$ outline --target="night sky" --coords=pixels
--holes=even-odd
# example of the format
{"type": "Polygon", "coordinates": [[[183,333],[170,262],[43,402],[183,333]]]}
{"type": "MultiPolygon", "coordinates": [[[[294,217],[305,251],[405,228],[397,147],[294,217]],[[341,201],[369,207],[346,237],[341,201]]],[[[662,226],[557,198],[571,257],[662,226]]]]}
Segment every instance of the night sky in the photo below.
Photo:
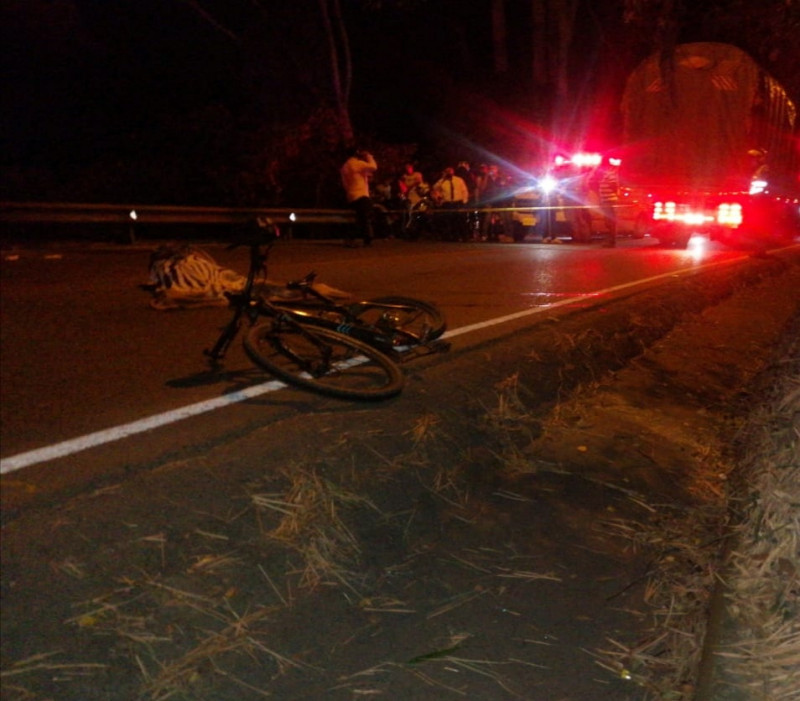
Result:
{"type": "MultiPolygon", "coordinates": [[[[89,157],[92,151],[103,151],[130,130],[141,128],[166,113],[182,114],[209,104],[224,104],[237,114],[249,102],[260,99],[281,118],[283,108],[317,99],[325,79],[325,51],[316,0],[266,2],[268,17],[255,16],[247,0],[203,1],[202,6],[243,39],[237,43],[206,21],[180,0],[4,0],[2,51],[5,92],[1,126],[5,158],[89,157]],[[317,63],[317,73],[307,65],[317,63]]],[[[420,3],[417,12],[385,10],[379,14],[353,11],[355,4],[346,2],[354,65],[353,112],[357,124],[392,139],[414,139],[415,116],[434,113],[443,93],[457,84],[465,89],[491,83],[491,60],[487,2],[444,2],[420,3]]],[[[513,67],[501,99],[525,95],[529,58],[523,26],[515,16],[528,8],[524,2],[509,3],[513,67]]]]}

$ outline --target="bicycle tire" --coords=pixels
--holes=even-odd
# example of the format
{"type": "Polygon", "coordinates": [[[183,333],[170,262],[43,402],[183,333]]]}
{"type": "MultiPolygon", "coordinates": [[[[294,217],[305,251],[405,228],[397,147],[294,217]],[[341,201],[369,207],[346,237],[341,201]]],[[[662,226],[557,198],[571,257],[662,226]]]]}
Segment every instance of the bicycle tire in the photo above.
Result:
{"type": "Polygon", "coordinates": [[[421,339],[422,343],[436,340],[446,331],[446,323],[442,312],[433,304],[412,298],[400,296],[384,296],[367,300],[368,303],[405,307],[409,310],[398,309],[387,312],[366,306],[359,313],[358,305],[354,305],[353,312],[356,317],[366,322],[379,327],[383,326],[407,332],[421,339]]]}
{"type": "Polygon", "coordinates": [[[320,327],[309,327],[298,324],[288,324],[272,319],[250,328],[244,338],[244,348],[252,361],[282,381],[327,396],[346,399],[373,400],[387,399],[400,393],[404,385],[404,375],[395,362],[372,346],[335,331],[320,327]],[[333,370],[330,361],[323,357],[320,345],[333,353],[333,370]]]}

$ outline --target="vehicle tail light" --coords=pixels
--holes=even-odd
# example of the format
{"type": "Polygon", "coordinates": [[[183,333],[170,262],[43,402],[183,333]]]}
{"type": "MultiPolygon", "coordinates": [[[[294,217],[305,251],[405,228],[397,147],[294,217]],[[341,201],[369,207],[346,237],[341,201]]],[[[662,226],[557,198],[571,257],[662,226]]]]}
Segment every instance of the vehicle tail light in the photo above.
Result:
{"type": "Polygon", "coordinates": [[[659,202],[654,202],[653,216],[653,220],[674,221],[676,217],[677,207],[676,202],[659,202]]]}
{"type": "Polygon", "coordinates": [[[723,203],[718,206],[716,218],[718,224],[730,227],[737,227],[741,225],[742,221],[742,206],[738,203],[723,203]]]}
{"type": "Polygon", "coordinates": [[[673,201],[661,202],[654,202],[653,213],[653,219],[657,221],[677,222],[681,224],[693,226],[701,226],[715,219],[709,215],[702,211],[692,209],[687,205],[683,204],[679,205],[673,201]]]}

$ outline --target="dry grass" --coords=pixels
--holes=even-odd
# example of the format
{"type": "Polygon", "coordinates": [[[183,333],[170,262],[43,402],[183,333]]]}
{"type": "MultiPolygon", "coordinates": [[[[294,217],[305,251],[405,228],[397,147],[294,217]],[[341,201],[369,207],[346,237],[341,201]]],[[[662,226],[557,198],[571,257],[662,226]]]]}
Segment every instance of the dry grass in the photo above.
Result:
{"type": "MultiPolygon", "coordinates": [[[[82,632],[115,639],[124,643],[143,680],[139,693],[140,698],[152,701],[164,701],[170,698],[193,698],[203,690],[211,689],[220,678],[248,691],[248,698],[269,695],[266,691],[250,686],[228,670],[236,667],[238,658],[259,659],[262,667],[265,659],[271,660],[274,676],[284,673],[288,668],[306,667],[266,646],[264,642],[270,637],[266,618],[280,607],[260,607],[239,614],[231,604],[228,592],[220,597],[212,597],[185,590],[156,579],[146,578],[138,582],[128,581],[125,587],[81,605],[86,610],[65,623],[77,626],[82,632]]],[[[103,665],[63,665],[67,667],[94,669],[103,665]]]]}
{"type": "Polygon", "coordinates": [[[65,675],[80,676],[106,669],[108,665],[95,663],[65,663],[54,661],[62,653],[56,652],[38,654],[15,662],[0,672],[0,678],[5,680],[30,674],[41,671],[65,675]]]}
{"type": "Polygon", "coordinates": [[[249,692],[248,697],[271,696],[268,692],[246,683],[223,669],[221,661],[235,654],[243,654],[252,658],[258,655],[270,658],[277,667],[277,673],[281,674],[291,667],[301,667],[298,663],[266,647],[260,640],[266,636],[264,631],[255,630],[255,626],[270,613],[270,609],[258,609],[241,616],[237,615],[231,609],[228,624],[220,630],[209,634],[194,647],[182,656],[165,664],[161,664],[155,673],[151,673],[143,662],[137,657],[145,682],[141,690],[142,696],[153,701],[164,701],[179,694],[192,696],[197,688],[210,688],[214,681],[214,677],[223,677],[249,692]]]}
{"type": "Polygon", "coordinates": [[[645,689],[646,699],[691,699],[694,692],[706,629],[709,601],[715,586],[720,557],[720,539],[713,535],[724,521],[724,505],[709,505],[692,510],[674,509],[661,505],[650,511],[647,521],[609,520],[600,525],[607,532],[629,541],[631,547],[650,558],[643,598],[650,607],[651,630],[644,638],[628,645],[609,638],[610,646],[595,652],[598,664],[619,677],[633,682],[645,689]]]}
{"type": "MultiPolygon", "coordinates": [[[[757,411],[745,429],[744,441],[748,448],[743,469],[748,476],[744,498],[748,505],[725,576],[727,609],[736,630],[735,639],[718,647],[716,651],[727,682],[751,699],[770,701],[797,699],[800,686],[800,372],[775,387],[773,404],[757,411]]],[[[800,361],[794,359],[794,366],[800,371],[800,361]]]]}
{"type": "Polygon", "coordinates": [[[354,696],[385,695],[385,689],[381,686],[386,684],[389,676],[396,672],[410,675],[424,684],[435,689],[452,693],[459,697],[469,698],[470,694],[466,689],[465,680],[458,677],[473,675],[489,679],[512,698],[525,698],[499,670],[505,667],[531,664],[521,660],[498,661],[466,657],[458,653],[464,648],[472,636],[467,633],[452,634],[448,639],[433,645],[431,651],[423,653],[403,662],[387,661],[352,674],[341,684],[331,690],[348,689],[354,696]],[[459,687],[447,682],[444,677],[450,680],[457,679],[459,687]],[[371,686],[365,686],[365,680],[375,680],[371,686]]]}
{"type": "Polygon", "coordinates": [[[741,487],[730,503],[738,506],[737,524],[730,526],[729,494],[720,492],[718,479],[719,461],[712,455],[698,455],[698,476],[691,493],[703,499],[704,507],[683,512],[659,506],[646,522],[606,521],[603,527],[652,557],[645,597],[654,610],[652,635],[632,646],[609,640],[610,646],[596,653],[599,665],[643,687],[647,699],[690,699],[696,693],[709,694],[709,689],[695,689],[697,682],[713,685],[715,692],[748,701],[773,701],[797,699],[800,682],[800,380],[781,369],[782,384],[774,389],[775,400],[751,414],[739,438],[746,450],[737,467],[741,487]],[[725,614],[736,630],[719,641],[720,630],[707,630],[709,604],[716,591],[725,591],[725,614]],[[714,651],[712,682],[697,679],[700,665],[706,663],[707,648],[714,651]],[[724,544],[735,543],[723,561],[724,544]]]}
{"type": "Polygon", "coordinates": [[[438,415],[431,413],[426,413],[418,417],[411,429],[408,431],[413,443],[414,449],[437,440],[440,436],[440,432],[441,420],[438,415]]]}
{"type": "Polygon", "coordinates": [[[359,563],[360,547],[357,537],[351,532],[341,514],[342,510],[362,508],[378,511],[370,498],[347,490],[320,475],[313,469],[294,468],[283,473],[291,485],[285,494],[266,493],[252,494],[252,502],[258,510],[272,512],[279,516],[278,524],[265,532],[266,537],[287,547],[301,556],[300,586],[311,590],[324,582],[336,581],[356,592],[355,583],[358,577],[354,569],[359,563]]]}

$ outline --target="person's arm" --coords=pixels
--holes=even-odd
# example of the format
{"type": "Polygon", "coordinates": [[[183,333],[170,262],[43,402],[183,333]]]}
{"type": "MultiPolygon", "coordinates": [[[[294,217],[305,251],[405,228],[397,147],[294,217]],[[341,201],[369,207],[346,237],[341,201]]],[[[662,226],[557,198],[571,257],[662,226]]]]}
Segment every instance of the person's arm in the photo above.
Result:
{"type": "Polygon", "coordinates": [[[374,173],[377,169],[377,163],[374,158],[372,154],[368,152],[363,152],[360,154],[361,160],[361,169],[365,174],[370,175],[374,173]]]}

